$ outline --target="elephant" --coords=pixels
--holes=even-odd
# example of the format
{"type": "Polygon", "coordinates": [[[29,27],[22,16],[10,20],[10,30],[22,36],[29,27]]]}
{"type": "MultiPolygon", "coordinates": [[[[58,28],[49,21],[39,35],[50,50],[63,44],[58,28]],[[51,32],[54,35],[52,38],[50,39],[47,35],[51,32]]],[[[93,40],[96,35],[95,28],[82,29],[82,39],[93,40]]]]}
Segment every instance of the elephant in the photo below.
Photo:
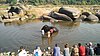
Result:
{"type": "Polygon", "coordinates": [[[44,25],[41,30],[42,35],[48,34],[48,32],[50,32],[50,36],[51,35],[56,32],[58,32],[58,29],[57,28],[52,26],[44,25]]]}
{"type": "Polygon", "coordinates": [[[64,14],[62,14],[55,12],[52,11],[49,15],[51,17],[58,20],[71,21],[73,21],[70,17],[64,14]]]}
{"type": "Polygon", "coordinates": [[[44,25],[41,30],[45,30],[44,31],[46,34],[49,30],[50,32],[50,29],[54,29],[54,32],[58,32],[58,29],[57,28],[52,26],[44,25]]]}

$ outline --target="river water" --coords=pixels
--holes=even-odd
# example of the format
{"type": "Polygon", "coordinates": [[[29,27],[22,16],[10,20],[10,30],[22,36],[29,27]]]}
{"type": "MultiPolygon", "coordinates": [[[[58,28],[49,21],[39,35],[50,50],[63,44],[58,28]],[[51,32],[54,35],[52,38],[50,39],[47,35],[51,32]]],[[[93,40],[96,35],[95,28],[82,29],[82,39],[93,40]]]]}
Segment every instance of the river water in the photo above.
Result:
{"type": "Polygon", "coordinates": [[[24,20],[26,21],[21,21],[9,23],[0,23],[0,51],[16,51],[18,50],[20,46],[24,46],[28,49],[26,50],[30,50],[32,51],[35,47],[36,46],[38,45],[39,46],[43,49],[43,48],[47,48],[49,46],[52,48],[55,46],[53,45],[57,43],[61,48],[62,50],[64,46],[64,44],[69,43],[70,47],[71,46],[74,44],[76,44],[80,42],[83,44],[84,44],[91,41],[92,43],[93,41],[93,44],[99,43],[100,41],[100,23],[95,23],[79,22],[61,22],[57,23],[43,22],[39,20],[24,20]],[[42,37],[40,30],[41,29],[43,25],[47,24],[46,25],[54,26],[58,28],[59,32],[54,34],[53,37],[49,38],[42,37]]]}

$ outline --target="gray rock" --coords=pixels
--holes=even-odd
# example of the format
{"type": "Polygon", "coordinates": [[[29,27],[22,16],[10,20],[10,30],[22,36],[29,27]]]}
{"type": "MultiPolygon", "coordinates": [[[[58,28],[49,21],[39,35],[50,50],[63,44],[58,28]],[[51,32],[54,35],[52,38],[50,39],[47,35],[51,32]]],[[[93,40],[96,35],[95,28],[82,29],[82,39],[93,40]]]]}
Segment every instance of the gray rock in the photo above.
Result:
{"type": "Polygon", "coordinates": [[[59,9],[58,13],[64,14],[70,17],[73,21],[77,18],[79,17],[81,11],[75,8],[63,8],[63,7],[59,9]]]}
{"type": "Polygon", "coordinates": [[[70,17],[64,14],[62,14],[55,12],[51,12],[49,16],[55,19],[60,20],[69,21],[73,21],[70,17]]]}
{"type": "Polygon", "coordinates": [[[95,14],[99,19],[100,21],[100,12],[99,12],[95,14]]]}
{"type": "Polygon", "coordinates": [[[92,14],[88,16],[85,20],[90,21],[94,21],[92,22],[99,21],[99,18],[96,16],[92,14]]]}

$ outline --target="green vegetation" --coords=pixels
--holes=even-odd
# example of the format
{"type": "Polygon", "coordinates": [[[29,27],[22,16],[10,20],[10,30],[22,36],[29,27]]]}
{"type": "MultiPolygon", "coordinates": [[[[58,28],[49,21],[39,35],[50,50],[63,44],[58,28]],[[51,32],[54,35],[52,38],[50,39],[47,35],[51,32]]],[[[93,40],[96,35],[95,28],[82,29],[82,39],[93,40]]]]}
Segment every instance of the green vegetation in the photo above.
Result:
{"type": "MultiPolygon", "coordinates": [[[[100,0],[26,0],[27,3],[35,5],[43,5],[47,4],[60,5],[58,4],[67,5],[96,5],[94,4],[100,5],[100,0]]],[[[23,1],[22,0],[22,2],[23,2],[23,1]]]]}
{"type": "Polygon", "coordinates": [[[7,5],[4,5],[0,6],[0,8],[7,8],[9,6],[7,5]]]}
{"type": "Polygon", "coordinates": [[[26,4],[39,5],[51,4],[56,5],[62,5],[60,4],[65,5],[100,5],[100,0],[19,0],[20,1],[17,0],[0,0],[0,3],[5,2],[5,3],[16,4],[17,2],[18,1],[18,2],[26,4]]]}

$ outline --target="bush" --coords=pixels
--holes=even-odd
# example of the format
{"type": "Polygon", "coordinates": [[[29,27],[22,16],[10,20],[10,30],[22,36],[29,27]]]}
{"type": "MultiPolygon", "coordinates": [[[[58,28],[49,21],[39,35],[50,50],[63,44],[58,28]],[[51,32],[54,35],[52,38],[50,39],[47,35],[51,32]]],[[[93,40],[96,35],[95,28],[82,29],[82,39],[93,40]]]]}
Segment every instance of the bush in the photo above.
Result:
{"type": "Polygon", "coordinates": [[[13,5],[15,5],[17,2],[17,0],[12,0],[11,3],[13,5]]]}
{"type": "Polygon", "coordinates": [[[15,5],[17,2],[17,0],[7,0],[6,2],[12,5],[15,5]]]}

